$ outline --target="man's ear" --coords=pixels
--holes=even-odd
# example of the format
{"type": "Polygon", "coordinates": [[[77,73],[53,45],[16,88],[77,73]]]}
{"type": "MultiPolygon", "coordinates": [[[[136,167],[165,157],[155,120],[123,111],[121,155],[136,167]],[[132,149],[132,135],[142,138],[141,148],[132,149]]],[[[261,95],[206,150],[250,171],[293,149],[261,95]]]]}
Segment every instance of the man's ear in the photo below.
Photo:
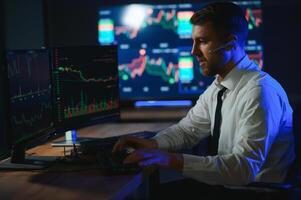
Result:
{"type": "Polygon", "coordinates": [[[236,48],[238,44],[237,41],[238,41],[238,37],[236,35],[232,34],[230,34],[227,39],[227,44],[228,44],[225,49],[227,50],[231,50],[232,48],[236,48]]]}

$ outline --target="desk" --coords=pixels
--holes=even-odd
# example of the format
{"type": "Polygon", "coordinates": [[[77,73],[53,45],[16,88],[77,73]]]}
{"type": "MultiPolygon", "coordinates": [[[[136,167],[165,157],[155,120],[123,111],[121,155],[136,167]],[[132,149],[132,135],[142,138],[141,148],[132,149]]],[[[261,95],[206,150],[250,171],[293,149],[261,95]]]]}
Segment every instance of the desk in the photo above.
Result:
{"type": "Polygon", "coordinates": [[[164,112],[162,112],[162,108],[155,108],[152,107],[148,108],[135,108],[127,109],[125,108],[121,110],[121,119],[127,121],[150,121],[160,122],[174,120],[174,121],[178,121],[184,117],[185,117],[188,112],[190,108],[191,107],[178,107],[180,108],[174,107],[170,107],[164,108],[164,112]]]}
{"type": "MultiPolygon", "coordinates": [[[[153,167],[144,169],[141,173],[133,175],[127,175],[105,176],[101,174],[99,170],[95,169],[80,171],[59,172],[31,171],[0,171],[0,199],[10,200],[11,199],[54,199],[58,200],[63,199],[77,199],[81,200],[96,199],[122,199],[124,198],[136,190],[155,170],[153,167]]],[[[104,137],[120,135],[132,132],[146,130],[151,131],[155,131],[166,128],[173,123],[116,123],[98,125],[85,128],[78,131],[78,136],[93,137],[104,137]]],[[[28,154],[40,156],[63,156],[63,148],[51,148],[51,142],[42,145],[34,148],[27,151],[28,154]]]]}

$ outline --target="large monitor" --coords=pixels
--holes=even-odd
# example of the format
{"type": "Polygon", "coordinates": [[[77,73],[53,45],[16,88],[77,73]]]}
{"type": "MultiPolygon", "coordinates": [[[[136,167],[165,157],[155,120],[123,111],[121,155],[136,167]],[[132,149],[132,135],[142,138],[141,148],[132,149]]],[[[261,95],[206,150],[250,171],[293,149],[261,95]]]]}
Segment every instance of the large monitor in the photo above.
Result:
{"type": "MultiPolygon", "coordinates": [[[[192,32],[192,26],[189,21],[190,18],[194,12],[210,1],[190,1],[196,3],[140,4],[108,5],[100,6],[99,10],[98,31],[98,41],[100,45],[109,45],[114,44],[118,45],[118,64],[120,80],[120,95],[122,102],[126,102],[131,105],[142,106],[183,105],[191,105],[191,101],[196,100],[201,93],[211,84],[213,78],[204,77],[198,63],[190,53],[192,44],[191,34],[192,32]],[[189,100],[187,101],[177,101],[179,100],[189,100]]],[[[245,48],[250,58],[252,59],[261,67],[263,66],[262,27],[262,18],[261,1],[255,1],[248,0],[244,1],[234,1],[244,9],[246,18],[249,23],[249,37],[245,48]]]]}
{"type": "Polygon", "coordinates": [[[93,124],[110,120],[117,120],[120,116],[119,93],[117,58],[117,46],[77,46],[75,47],[61,47],[53,48],[51,53],[52,67],[52,74],[55,122],[55,126],[58,132],[74,129],[93,124]]]}
{"type": "Polygon", "coordinates": [[[29,156],[25,156],[25,151],[28,144],[29,143],[53,132],[54,128],[52,112],[51,91],[51,83],[49,67],[49,54],[48,50],[15,50],[6,52],[6,62],[9,84],[9,115],[10,125],[9,130],[12,147],[11,159],[0,166],[6,168],[40,168],[39,164],[43,165],[44,164],[29,156]]]}

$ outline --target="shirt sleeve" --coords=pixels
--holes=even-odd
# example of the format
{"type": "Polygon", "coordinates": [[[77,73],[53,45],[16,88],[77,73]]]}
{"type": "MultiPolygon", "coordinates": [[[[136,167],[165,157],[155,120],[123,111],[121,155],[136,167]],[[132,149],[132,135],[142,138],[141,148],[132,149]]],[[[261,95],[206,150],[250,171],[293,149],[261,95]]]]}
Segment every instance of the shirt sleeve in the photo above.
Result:
{"type": "Polygon", "coordinates": [[[281,99],[275,91],[270,87],[266,87],[256,86],[249,91],[243,98],[241,101],[241,115],[238,124],[239,128],[237,141],[235,143],[231,154],[212,156],[203,157],[183,154],[184,160],[183,175],[209,184],[234,185],[244,185],[255,181],[256,174],[259,172],[265,161],[268,153],[279,130],[280,121],[282,114],[281,99]]]}
{"type": "Polygon", "coordinates": [[[210,120],[208,108],[206,101],[207,96],[205,91],[199,98],[195,106],[189,110],[188,114],[178,123],[164,130],[159,132],[154,138],[158,143],[159,148],[164,150],[173,151],[179,151],[183,149],[190,148],[198,144],[200,140],[206,137],[210,134],[210,120]]]}

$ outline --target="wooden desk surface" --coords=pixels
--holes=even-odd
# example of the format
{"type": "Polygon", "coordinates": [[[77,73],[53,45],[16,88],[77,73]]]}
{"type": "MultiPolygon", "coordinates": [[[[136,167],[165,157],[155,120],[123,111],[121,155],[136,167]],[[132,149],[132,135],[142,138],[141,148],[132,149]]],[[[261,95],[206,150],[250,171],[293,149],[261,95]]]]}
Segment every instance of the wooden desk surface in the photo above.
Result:
{"type": "MultiPolygon", "coordinates": [[[[134,175],[124,175],[106,176],[102,175],[100,171],[96,169],[88,169],[76,171],[47,171],[43,170],[29,171],[0,171],[0,199],[52,199],[78,199],[82,200],[93,199],[122,199],[135,190],[152,172],[153,168],[148,168],[141,173],[134,175]]],[[[88,127],[78,131],[78,136],[99,137],[106,137],[116,135],[120,135],[132,132],[145,130],[156,131],[170,126],[172,123],[115,123],[110,124],[105,124],[88,127]]],[[[58,147],[54,148],[51,147],[51,142],[34,148],[26,152],[29,154],[39,156],[59,156],[63,155],[63,148],[58,147]]]]}

